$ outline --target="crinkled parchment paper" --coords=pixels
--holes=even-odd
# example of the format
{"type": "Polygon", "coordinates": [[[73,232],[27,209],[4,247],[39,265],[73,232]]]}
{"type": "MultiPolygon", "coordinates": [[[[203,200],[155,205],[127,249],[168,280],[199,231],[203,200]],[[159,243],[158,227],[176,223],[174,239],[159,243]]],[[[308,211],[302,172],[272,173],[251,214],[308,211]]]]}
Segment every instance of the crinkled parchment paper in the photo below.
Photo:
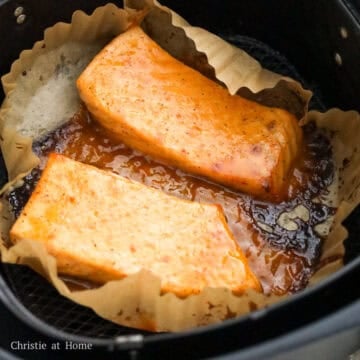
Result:
{"type": "MultiPolygon", "coordinates": [[[[301,122],[315,121],[319,127],[324,128],[331,138],[339,181],[335,181],[329,194],[319,201],[339,206],[335,216],[322,226],[321,231],[327,236],[323,246],[322,261],[327,264],[316,273],[310,282],[315,283],[341,266],[341,258],[344,252],[343,242],[347,232],[340,224],[358,203],[360,198],[360,151],[356,148],[360,133],[360,119],[358,113],[332,110],[324,114],[313,112],[307,113],[307,105],[312,93],[303,89],[298,83],[263,69],[260,64],[243,51],[232,46],[205,30],[191,26],[181,17],[151,0],[126,1],[125,11],[111,4],[98,8],[90,17],[78,10],[74,13],[71,24],[60,23],[45,31],[44,40],[36,43],[32,50],[23,51],[12,67],[10,73],[2,78],[6,98],[0,112],[0,142],[10,181],[1,190],[2,195],[21,183],[21,179],[40,162],[31,150],[32,142],[70,119],[79,107],[79,99],[76,91],[75,80],[94,55],[114,36],[127,30],[130,25],[142,21],[142,26],[149,35],[174,56],[214,79],[226,85],[232,94],[237,93],[268,105],[285,108],[297,115],[301,122]]],[[[225,289],[206,288],[201,294],[181,299],[170,293],[160,295],[160,278],[145,271],[118,281],[112,281],[96,289],[72,292],[57,275],[56,260],[49,255],[41,243],[29,239],[7,248],[8,232],[12,222],[12,216],[5,195],[2,200],[0,229],[2,234],[1,257],[4,262],[27,264],[47,278],[61,294],[78,303],[90,307],[100,316],[123,325],[157,331],[177,331],[218,322],[266,306],[283,298],[276,296],[268,296],[251,291],[237,297],[225,289]]]]}

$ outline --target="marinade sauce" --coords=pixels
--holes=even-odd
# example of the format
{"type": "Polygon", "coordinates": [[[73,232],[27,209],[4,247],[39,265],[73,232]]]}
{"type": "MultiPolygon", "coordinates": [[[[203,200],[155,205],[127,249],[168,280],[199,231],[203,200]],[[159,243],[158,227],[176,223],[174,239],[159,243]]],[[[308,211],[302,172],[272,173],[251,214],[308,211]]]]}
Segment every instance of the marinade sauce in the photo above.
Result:
{"type": "MultiPolygon", "coordinates": [[[[266,293],[285,294],[295,292],[305,287],[318,263],[322,240],[315,230],[315,226],[334,214],[335,209],[312,201],[313,198],[326,192],[333,179],[334,167],[332,160],[330,142],[312,123],[304,126],[304,140],[303,153],[293,169],[285,199],[281,202],[276,204],[255,199],[247,195],[183,172],[178,169],[167,166],[129,147],[113,138],[111,134],[94,121],[83,106],[81,110],[68,122],[33,145],[33,150],[41,159],[41,165],[24,179],[24,185],[10,193],[9,197],[15,216],[18,216],[29,197],[40,176],[48,154],[54,152],[63,154],[75,160],[105,169],[178,197],[200,202],[220,204],[223,208],[229,225],[246,256],[252,269],[261,282],[266,293]],[[296,217],[290,214],[290,226],[283,227],[279,219],[287,219],[291,211],[300,206],[308,215],[296,217]]],[[[77,289],[81,288],[81,281],[74,280],[77,289]]],[[[89,286],[89,282],[84,282],[84,288],[89,286]]]]}

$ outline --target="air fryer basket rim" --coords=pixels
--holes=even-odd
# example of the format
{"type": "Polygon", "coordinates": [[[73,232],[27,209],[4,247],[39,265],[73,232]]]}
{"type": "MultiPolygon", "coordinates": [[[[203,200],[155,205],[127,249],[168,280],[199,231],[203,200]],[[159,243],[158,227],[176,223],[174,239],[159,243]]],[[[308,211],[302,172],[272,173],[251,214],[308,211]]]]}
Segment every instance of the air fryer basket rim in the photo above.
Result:
{"type": "Polygon", "coordinates": [[[315,323],[315,324],[312,323],[296,331],[286,335],[274,341],[270,340],[260,345],[256,345],[246,349],[229,353],[221,357],[221,360],[238,360],[241,354],[241,359],[251,360],[266,359],[274,352],[274,344],[276,344],[276,351],[279,353],[295,349],[307,344],[316,342],[317,340],[334,334],[332,330],[339,322],[343,323],[345,320],[348,324],[348,327],[343,329],[338,329],[339,333],[346,330],[351,327],[360,325],[354,319],[353,314],[360,313],[360,300],[332,314],[327,318],[315,323]]]}
{"type": "MultiPolygon", "coordinates": [[[[108,339],[100,339],[92,337],[87,337],[68,333],[58,329],[38,318],[23,305],[16,297],[11,290],[2,276],[2,270],[0,270],[0,299],[11,312],[22,321],[38,331],[55,339],[68,340],[81,343],[88,342],[98,346],[106,348],[110,350],[132,350],[154,342],[190,338],[194,336],[200,336],[205,333],[212,332],[221,332],[226,327],[231,327],[245,321],[256,321],[265,316],[270,312],[274,312],[283,308],[289,304],[295,304],[305,298],[311,297],[315,293],[321,293],[327,288],[332,286],[334,282],[339,281],[347,274],[349,274],[360,267],[360,258],[358,258],[314,287],[310,287],[299,293],[293,295],[278,303],[274,304],[269,308],[257,310],[242,317],[235,319],[230,319],[220,323],[177,333],[159,334],[154,333],[145,338],[137,337],[135,343],[132,335],[126,335],[108,339]]],[[[353,323],[349,323],[348,318],[337,316],[336,321],[331,323],[335,326],[331,329],[331,333],[340,332],[351,326],[360,326],[360,317],[353,318],[353,323]]],[[[359,307],[360,300],[357,300],[341,310],[356,314],[359,307]]],[[[321,332],[316,334],[319,337],[329,334],[329,327],[323,327],[321,332]]]]}
{"type": "MultiPolygon", "coordinates": [[[[52,326],[38,318],[34,315],[20,303],[2,276],[2,269],[0,269],[0,298],[13,314],[30,326],[43,333],[59,339],[81,342],[90,342],[98,346],[105,347],[109,349],[131,349],[140,345],[154,342],[162,340],[171,340],[179,338],[189,338],[193,336],[198,336],[207,332],[216,332],[221,331],[226,327],[231,327],[236,325],[242,321],[255,321],[267,315],[271,311],[276,311],[291,303],[295,303],[306,297],[312,296],[314,293],[321,292],[335,282],[340,281],[342,277],[360,267],[360,257],[353,260],[343,268],[316,286],[305,290],[288,298],[281,302],[273,305],[270,309],[262,309],[249,314],[239,319],[226,320],[226,322],[201,328],[190,330],[186,332],[171,334],[158,334],[150,335],[142,340],[138,343],[134,342],[131,336],[123,336],[127,339],[119,345],[118,339],[101,339],[71,334],[67,333],[52,326]]],[[[346,328],[346,323],[339,322],[336,330],[341,330],[346,328]]],[[[5,4],[14,0],[0,0],[0,7],[5,4]]],[[[360,303],[357,300],[356,307],[360,303]]],[[[360,319],[358,319],[358,325],[360,325],[360,319]]],[[[345,4],[345,1],[340,1],[345,4]]]]}

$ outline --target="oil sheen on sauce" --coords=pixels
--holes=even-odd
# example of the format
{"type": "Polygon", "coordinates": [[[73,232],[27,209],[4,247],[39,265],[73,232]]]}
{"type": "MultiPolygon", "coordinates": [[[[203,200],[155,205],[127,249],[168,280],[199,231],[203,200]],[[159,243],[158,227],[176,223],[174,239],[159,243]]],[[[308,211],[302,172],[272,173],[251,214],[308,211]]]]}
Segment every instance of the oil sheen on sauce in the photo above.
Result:
{"type": "MultiPolygon", "coordinates": [[[[121,143],[93,120],[84,107],[70,121],[33,145],[34,152],[41,158],[41,165],[24,179],[24,185],[10,193],[9,197],[15,216],[18,216],[29,197],[37,181],[46,162],[47,155],[51,152],[61,153],[71,158],[118,174],[178,197],[196,201],[220,204],[223,208],[230,227],[249,261],[250,266],[261,282],[265,293],[285,294],[296,292],[304,287],[317,266],[321,247],[321,238],[314,230],[315,225],[322,222],[334,213],[334,209],[311,201],[317,195],[324,192],[333,179],[333,164],[331,158],[331,148],[327,139],[311,123],[304,128],[305,142],[303,154],[293,170],[286,197],[281,203],[274,204],[269,202],[257,200],[251,197],[167,166],[121,143]],[[296,229],[286,229],[279,225],[278,220],[281,215],[290,211],[299,205],[304,206],[310,214],[306,220],[294,219],[296,229]]],[[[67,279],[68,284],[73,284],[76,289],[90,287],[89,282],[67,279]]]]}

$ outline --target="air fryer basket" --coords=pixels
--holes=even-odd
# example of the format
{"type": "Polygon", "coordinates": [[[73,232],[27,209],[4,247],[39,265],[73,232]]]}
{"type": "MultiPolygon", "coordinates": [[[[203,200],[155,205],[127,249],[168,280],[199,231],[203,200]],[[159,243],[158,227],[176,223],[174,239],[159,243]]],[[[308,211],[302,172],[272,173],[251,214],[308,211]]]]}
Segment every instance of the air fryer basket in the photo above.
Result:
{"type": "MultiPolygon", "coordinates": [[[[154,355],[167,352],[172,358],[221,353],[234,349],[240,349],[278,336],[325,316],[359,299],[358,279],[360,274],[360,207],[345,221],[350,234],[346,244],[346,267],[320,285],[293,296],[283,303],[266,310],[261,310],[239,319],[228,321],[222,324],[179,334],[151,334],[119,326],[98,317],[89,309],[80,306],[62,297],[45,280],[28,268],[16,265],[0,264],[0,298],[24,321],[50,336],[77,341],[89,341],[97,346],[112,350],[123,350],[143,348],[150,354],[154,355]],[[221,333],[221,343],[217,339],[221,333]]],[[[360,75],[353,72],[360,56],[360,24],[356,18],[355,10],[343,1],[285,1],[270,2],[266,0],[200,0],[191,3],[192,11],[186,2],[173,1],[161,1],[180,13],[192,23],[206,28],[247,51],[269,69],[294,78],[315,92],[311,107],[322,111],[335,105],[344,109],[360,109],[360,103],[355,94],[360,94],[360,75]],[[341,27],[346,29],[351,42],[341,36],[341,27]],[[343,64],[339,66],[339,55],[343,64]]],[[[108,2],[99,0],[30,0],[24,1],[0,0],[0,33],[8,35],[0,40],[0,74],[7,73],[10,65],[24,48],[29,48],[37,40],[42,38],[42,33],[45,28],[59,21],[69,21],[73,10],[82,9],[89,13],[98,6],[108,2]],[[14,12],[18,6],[24,7],[25,21],[19,25],[14,12]]],[[[5,182],[6,174],[2,163],[1,180],[5,182]]],[[[346,323],[338,322],[336,330],[346,327],[346,323]]],[[[358,312],[355,316],[360,324],[360,316],[358,312]]]]}

